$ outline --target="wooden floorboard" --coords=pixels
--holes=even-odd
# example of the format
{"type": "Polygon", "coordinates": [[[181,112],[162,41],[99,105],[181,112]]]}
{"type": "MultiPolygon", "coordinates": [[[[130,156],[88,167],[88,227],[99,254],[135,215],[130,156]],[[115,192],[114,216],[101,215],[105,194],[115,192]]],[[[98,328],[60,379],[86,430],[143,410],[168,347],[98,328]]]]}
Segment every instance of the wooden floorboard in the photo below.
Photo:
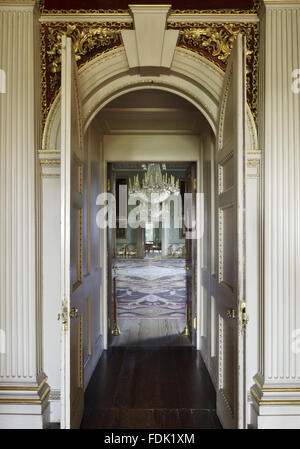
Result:
{"type": "Polygon", "coordinates": [[[178,428],[191,429],[212,429],[221,427],[215,412],[215,391],[203,361],[199,352],[189,346],[155,346],[141,347],[129,346],[115,346],[104,352],[91,379],[85,395],[85,413],[81,428],[140,429],[174,429],[178,428]]]}

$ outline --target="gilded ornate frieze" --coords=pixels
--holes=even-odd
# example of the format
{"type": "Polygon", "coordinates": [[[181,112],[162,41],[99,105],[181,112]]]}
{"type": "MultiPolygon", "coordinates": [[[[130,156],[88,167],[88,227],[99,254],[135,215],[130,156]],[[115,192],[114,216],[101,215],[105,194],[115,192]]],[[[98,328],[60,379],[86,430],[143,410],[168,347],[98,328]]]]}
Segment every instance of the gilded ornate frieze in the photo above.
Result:
{"type": "Polygon", "coordinates": [[[39,8],[42,14],[118,14],[129,13],[129,9],[78,9],[80,10],[72,9],[49,9],[45,7],[45,2],[44,0],[40,0],[39,3],[39,8]]]}
{"type": "MultiPolygon", "coordinates": [[[[253,8],[243,9],[206,9],[202,10],[198,9],[192,9],[176,8],[176,4],[174,9],[171,9],[171,14],[188,14],[186,15],[196,14],[253,14],[257,13],[259,8],[260,0],[253,0],[253,8]]],[[[44,0],[40,0],[39,2],[40,10],[42,14],[58,14],[56,13],[65,14],[129,14],[130,12],[128,8],[124,9],[78,9],[80,10],[72,9],[61,9],[57,10],[53,9],[46,9],[44,0]]],[[[181,3],[184,5],[184,2],[181,3]]]]}
{"type": "Polygon", "coordinates": [[[74,45],[75,58],[79,68],[91,59],[104,52],[121,45],[121,41],[120,30],[133,27],[130,23],[107,22],[97,23],[76,23],[74,22],[70,23],[57,22],[51,23],[41,24],[41,70],[43,126],[51,105],[60,87],[61,61],[61,37],[63,33],[72,38],[74,45]]]}
{"type": "Polygon", "coordinates": [[[258,77],[259,28],[258,23],[187,23],[181,22],[179,23],[169,23],[167,28],[174,29],[179,29],[179,46],[194,51],[210,60],[224,70],[232,49],[234,41],[239,33],[245,34],[247,48],[246,52],[247,76],[247,100],[253,114],[256,123],[258,106],[257,102],[258,94],[258,87],[257,83],[258,77]]]}
{"type": "Polygon", "coordinates": [[[242,15],[247,14],[257,14],[259,8],[260,0],[254,0],[253,4],[253,8],[249,9],[207,9],[203,10],[193,9],[184,10],[182,9],[172,9],[171,12],[173,14],[178,14],[183,15],[181,14],[192,15],[213,14],[238,14],[242,15]]]}

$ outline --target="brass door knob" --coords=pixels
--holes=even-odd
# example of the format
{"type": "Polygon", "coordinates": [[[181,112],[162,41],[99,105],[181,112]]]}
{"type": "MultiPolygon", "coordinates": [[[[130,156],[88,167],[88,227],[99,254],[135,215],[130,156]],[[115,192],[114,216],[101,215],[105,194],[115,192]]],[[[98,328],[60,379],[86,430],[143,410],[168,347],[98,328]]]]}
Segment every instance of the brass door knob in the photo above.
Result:
{"type": "Polygon", "coordinates": [[[190,267],[187,265],[185,265],[185,270],[188,271],[190,270],[190,267]]]}
{"type": "Polygon", "coordinates": [[[117,265],[113,265],[113,267],[112,267],[115,273],[117,272],[118,266],[117,265]]]}

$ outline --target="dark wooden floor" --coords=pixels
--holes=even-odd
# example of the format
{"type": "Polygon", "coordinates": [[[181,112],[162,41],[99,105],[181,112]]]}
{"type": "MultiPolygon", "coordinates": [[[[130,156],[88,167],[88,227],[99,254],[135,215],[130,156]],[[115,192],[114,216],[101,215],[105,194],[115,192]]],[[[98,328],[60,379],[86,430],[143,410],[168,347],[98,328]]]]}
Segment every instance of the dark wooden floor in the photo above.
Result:
{"type": "Polygon", "coordinates": [[[87,389],[85,397],[85,414],[80,428],[133,429],[214,429],[221,427],[215,412],[215,391],[203,361],[199,352],[189,347],[170,347],[166,346],[146,347],[122,346],[124,347],[112,347],[103,353],[87,389]]]}

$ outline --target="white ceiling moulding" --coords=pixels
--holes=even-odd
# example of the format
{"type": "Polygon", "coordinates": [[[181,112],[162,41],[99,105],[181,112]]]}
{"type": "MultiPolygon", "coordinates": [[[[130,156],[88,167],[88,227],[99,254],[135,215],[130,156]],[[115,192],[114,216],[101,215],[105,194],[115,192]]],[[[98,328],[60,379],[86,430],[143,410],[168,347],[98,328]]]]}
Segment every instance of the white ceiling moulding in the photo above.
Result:
{"type": "Polygon", "coordinates": [[[130,7],[134,22],[134,30],[121,30],[121,34],[126,53],[128,64],[130,68],[140,68],[141,72],[149,73],[149,69],[154,68],[170,68],[172,63],[179,34],[179,30],[167,30],[167,19],[171,9],[171,5],[136,5],[130,7]]]}

